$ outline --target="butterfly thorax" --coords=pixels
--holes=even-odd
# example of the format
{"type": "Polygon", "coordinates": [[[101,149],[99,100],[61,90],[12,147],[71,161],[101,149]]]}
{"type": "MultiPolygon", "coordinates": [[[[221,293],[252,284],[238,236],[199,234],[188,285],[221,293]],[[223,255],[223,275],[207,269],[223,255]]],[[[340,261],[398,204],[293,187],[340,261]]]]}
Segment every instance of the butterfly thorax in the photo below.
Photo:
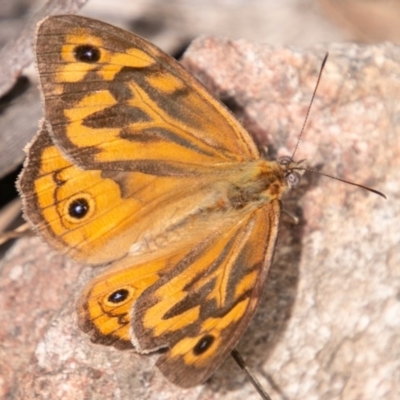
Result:
{"type": "Polygon", "coordinates": [[[227,195],[231,206],[235,209],[240,209],[249,205],[259,204],[261,206],[276,199],[280,199],[286,191],[292,187],[297,186],[304,171],[305,165],[304,161],[295,162],[288,157],[283,157],[276,161],[269,161],[263,160],[247,164],[240,176],[240,181],[230,185],[227,195]]]}

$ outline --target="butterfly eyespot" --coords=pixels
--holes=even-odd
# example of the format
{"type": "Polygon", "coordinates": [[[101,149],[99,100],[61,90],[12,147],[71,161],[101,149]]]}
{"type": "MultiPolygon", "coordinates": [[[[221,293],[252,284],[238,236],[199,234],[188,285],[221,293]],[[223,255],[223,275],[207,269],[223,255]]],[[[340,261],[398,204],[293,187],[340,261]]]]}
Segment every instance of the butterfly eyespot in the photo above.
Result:
{"type": "Polygon", "coordinates": [[[89,44],[87,45],[80,45],[75,47],[74,50],[74,55],[77,61],[79,61],[87,63],[94,63],[99,61],[100,59],[101,54],[99,48],[89,44]]]}
{"type": "Polygon", "coordinates": [[[211,335],[206,335],[200,339],[193,349],[193,353],[196,355],[200,355],[207,351],[211,346],[213,343],[215,339],[215,337],[211,335]]]}
{"type": "Polygon", "coordinates": [[[65,205],[64,216],[67,221],[71,223],[82,223],[83,219],[88,219],[93,213],[95,209],[95,203],[92,197],[86,193],[80,193],[70,199],[65,205]]]}
{"type": "Polygon", "coordinates": [[[82,198],[79,198],[74,200],[74,201],[70,203],[68,211],[69,216],[70,216],[77,219],[81,219],[85,217],[89,211],[89,205],[86,199],[82,198]]]}
{"type": "Polygon", "coordinates": [[[130,296],[130,291],[127,289],[123,288],[123,289],[116,290],[116,291],[110,294],[107,298],[107,300],[109,303],[116,304],[123,302],[130,296]]]}

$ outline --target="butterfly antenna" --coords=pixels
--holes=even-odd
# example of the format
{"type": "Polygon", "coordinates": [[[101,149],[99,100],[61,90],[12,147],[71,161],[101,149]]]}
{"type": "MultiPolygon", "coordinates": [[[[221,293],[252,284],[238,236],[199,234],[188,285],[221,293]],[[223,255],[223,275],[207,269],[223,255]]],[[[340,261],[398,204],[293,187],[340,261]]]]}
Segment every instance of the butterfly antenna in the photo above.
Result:
{"type": "Polygon", "coordinates": [[[241,369],[245,372],[250,381],[259,394],[263,400],[272,400],[270,396],[268,394],[263,388],[260,383],[252,372],[247,366],[245,362],[238,351],[234,348],[231,353],[231,354],[233,358],[241,369]]]}
{"type": "Polygon", "coordinates": [[[342,182],[361,188],[376,194],[386,199],[388,198],[381,192],[377,190],[361,184],[359,184],[334,176],[315,170],[307,168],[292,168],[295,169],[303,170],[307,171],[336,180],[342,182]]]}
{"type": "Polygon", "coordinates": [[[294,159],[295,154],[297,150],[303,134],[310,112],[314,99],[316,95],[317,91],[322,75],[322,73],[329,55],[329,53],[327,52],[322,62],[317,81],[316,85],[314,89],[310,103],[304,120],[303,125],[301,130],[295,147],[291,158],[294,159]]]}
{"type": "MultiPolygon", "coordinates": [[[[311,107],[315,98],[325,65],[329,55],[329,53],[327,52],[322,62],[317,81],[316,85],[313,92],[310,104],[307,110],[306,116],[295,147],[291,157],[293,160],[296,153],[304,131],[310,113],[311,107]]],[[[369,191],[378,195],[386,199],[386,197],[383,193],[379,191],[366,186],[345,180],[328,174],[322,173],[318,171],[307,168],[298,168],[300,169],[315,173],[324,176],[355,186],[369,191]]]]}

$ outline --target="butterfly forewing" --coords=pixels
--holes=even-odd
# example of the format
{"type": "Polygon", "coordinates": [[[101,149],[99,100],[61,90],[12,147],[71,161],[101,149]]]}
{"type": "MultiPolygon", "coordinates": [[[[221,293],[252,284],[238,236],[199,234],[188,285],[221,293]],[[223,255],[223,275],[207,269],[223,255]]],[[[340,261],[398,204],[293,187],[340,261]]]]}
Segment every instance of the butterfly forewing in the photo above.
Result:
{"type": "Polygon", "coordinates": [[[247,133],[225,108],[210,96],[201,85],[172,58],[138,36],[97,21],[74,16],[58,16],[44,21],[39,27],[37,43],[37,62],[45,103],[46,118],[53,138],[83,169],[134,170],[160,175],[184,175],[201,173],[203,167],[258,158],[258,151],[247,133]]]}

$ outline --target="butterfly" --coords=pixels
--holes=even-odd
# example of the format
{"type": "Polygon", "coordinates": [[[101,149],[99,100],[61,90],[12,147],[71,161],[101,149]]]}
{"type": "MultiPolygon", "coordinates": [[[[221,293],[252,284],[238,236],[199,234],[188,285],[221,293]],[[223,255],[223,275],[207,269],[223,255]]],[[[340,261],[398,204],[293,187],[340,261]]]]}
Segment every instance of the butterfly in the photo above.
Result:
{"type": "Polygon", "coordinates": [[[95,265],[109,264],[107,269],[87,284],[77,305],[79,326],[93,342],[123,348],[133,348],[140,354],[160,351],[156,366],[168,380],[181,387],[192,387],[205,381],[231,352],[251,321],[261,297],[272,261],[277,238],[281,209],[281,198],[287,190],[298,185],[306,166],[304,161],[296,162],[287,156],[271,162],[266,160],[248,133],[227,109],[175,60],[141,37],[99,21],[78,16],[65,15],[50,17],[41,22],[37,32],[36,55],[45,115],[39,131],[27,149],[27,158],[18,185],[22,197],[25,217],[50,245],[73,259],[95,265]]]}

